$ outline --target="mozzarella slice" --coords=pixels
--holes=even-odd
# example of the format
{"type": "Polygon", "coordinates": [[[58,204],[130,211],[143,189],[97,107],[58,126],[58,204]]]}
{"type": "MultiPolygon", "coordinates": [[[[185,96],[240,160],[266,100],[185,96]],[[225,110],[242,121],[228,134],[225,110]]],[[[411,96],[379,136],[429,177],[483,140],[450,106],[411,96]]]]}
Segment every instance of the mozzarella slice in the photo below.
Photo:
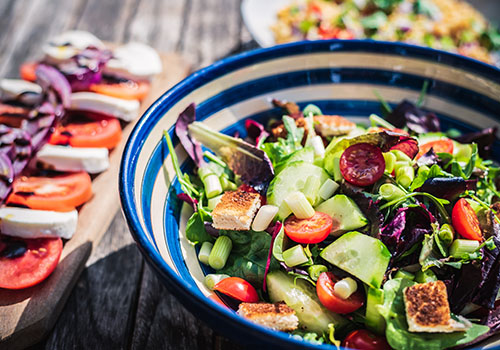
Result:
{"type": "Polygon", "coordinates": [[[6,235],[25,238],[60,237],[66,239],[70,239],[76,231],[77,226],[78,212],[75,210],[68,212],[59,212],[10,207],[0,208],[0,232],[6,235]]]}
{"type": "Polygon", "coordinates": [[[137,117],[139,112],[140,104],[139,100],[126,100],[114,97],[99,94],[90,92],[77,92],[71,94],[71,104],[70,109],[75,110],[90,111],[113,116],[126,121],[131,121],[137,117]]]}
{"type": "Polygon", "coordinates": [[[133,42],[117,48],[113,51],[113,58],[108,61],[104,68],[104,73],[121,77],[133,80],[149,80],[155,75],[161,73],[162,69],[162,65],[161,60],[157,52],[149,46],[139,43],[133,42]]]}
{"type": "Polygon", "coordinates": [[[34,104],[39,102],[41,97],[42,89],[39,85],[34,83],[19,79],[2,79],[0,82],[0,101],[17,100],[27,104],[34,104]]]}
{"type": "Polygon", "coordinates": [[[81,51],[92,46],[101,49],[106,48],[102,41],[92,34],[88,32],[75,30],[76,31],[68,31],[52,38],[48,43],[44,45],[42,49],[45,54],[45,61],[52,63],[60,63],[69,59],[81,51]]]}
{"type": "Polygon", "coordinates": [[[36,164],[40,165],[44,168],[59,171],[68,171],[72,172],[85,171],[92,174],[100,173],[109,167],[108,148],[80,148],[63,146],[51,145],[46,144],[37,153],[35,160],[36,164]]]}

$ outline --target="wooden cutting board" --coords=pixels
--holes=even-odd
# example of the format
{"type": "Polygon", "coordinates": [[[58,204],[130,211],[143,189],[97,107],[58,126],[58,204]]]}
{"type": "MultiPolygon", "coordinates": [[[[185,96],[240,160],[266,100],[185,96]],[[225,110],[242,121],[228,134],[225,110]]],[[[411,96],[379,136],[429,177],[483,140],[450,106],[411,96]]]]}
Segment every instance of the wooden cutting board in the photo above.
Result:
{"type": "MultiPolygon", "coordinates": [[[[14,291],[0,289],[0,349],[21,349],[36,343],[42,339],[53,327],[72,289],[84,267],[93,247],[96,246],[107,229],[120,206],[118,191],[118,177],[120,162],[126,141],[134,126],[135,122],[131,122],[123,130],[123,138],[121,144],[110,153],[110,165],[109,169],[95,178],[92,184],[94,195],[92,199],[83,206],[79,212],[77,232],[64,246],[59,264],[51,276],[39,285],[24,290],[14,291]]],[[[186,76],[189,72],[189,65],[179,56],[175,54],[162,54],[163,72],[153,79],[150,93],[141,106],[140,115],[163,93],[186,76]]]]}

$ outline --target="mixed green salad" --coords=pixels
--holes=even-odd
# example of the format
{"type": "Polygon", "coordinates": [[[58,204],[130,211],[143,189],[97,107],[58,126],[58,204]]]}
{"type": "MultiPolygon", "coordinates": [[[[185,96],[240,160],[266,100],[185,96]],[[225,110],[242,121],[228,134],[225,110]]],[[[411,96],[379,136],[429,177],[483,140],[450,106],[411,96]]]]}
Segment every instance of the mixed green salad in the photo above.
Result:
{"type": "Polygon", "coordinates": [[[495,138],[496,128],[463,134],[456,130],[442,131],[437,116],[420,108],[421,99],[416,103],[404,100],[393,109],[386,103],[382,103],[384,117],[370,115],[370,125],[357,125],[342,117],[324,114],[319,107],[311,104],[302,109],[293,102],[273,100],[275,116],[264,125],[254,120],[246,120],[246,134],[230,136],[212,130],[196,119],[194,103],[181,113],[175,127],[176,136],[196,166],[193,174],[182,173],[169,134],[164,133],[182,193],[177,196],[195,210],[187,223],[186,236],[197,248],[199,260],[207,268],[206,284],[230,308],[256,310],[246,314],[253,321],[275,329],[289,331],[293,337],[314,343],[326,343],[361,349],[440,349],[469,346],[495,334],[500,327],[500,310],[497,298],[500,285],[500,194],[497,187],[500,169],[494,161],[488,160],[495,138]],[[290,311],[285,319],[282,313],[259,315],[263,305],[283,302],[290,311]]]}

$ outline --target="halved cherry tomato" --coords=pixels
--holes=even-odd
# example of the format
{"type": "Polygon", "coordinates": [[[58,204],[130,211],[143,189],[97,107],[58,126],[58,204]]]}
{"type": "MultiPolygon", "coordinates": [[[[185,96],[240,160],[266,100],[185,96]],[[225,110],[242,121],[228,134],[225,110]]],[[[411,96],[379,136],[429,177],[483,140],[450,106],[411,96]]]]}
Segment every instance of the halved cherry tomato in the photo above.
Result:
{"type": "Polygon", "coordinates": [[[83,122],[73,123],[58,126],[49,139],[49,143],[55,145],[69,145],[73,147],[104,147],[110,149],[114,148],[121,141],[122,133],[120,123],[117,118],[109,117],[104,117],[99,120],[91,121],[87,120],[83,122]]]}
{"type": "Polygon", "coordinates": [[[38,65],[38,63],[34,62],[25,62],[27,63],[23,63],[20,67],[20,75],[22,79],[33,82],[36,81],[36,69],[38,65]]]}
{"type": "Polygon", "coordinates": [[[358,329],[349,333],[342,343],[343,347],[351,349],[368,350],[391,350],[391,348],[384,337],[376,335],[366,330],[362,329],[358,329]]]}
{"type": "Polygon", "coordinates": [[[431,141],[426,143],[419,146],[419,152],[417,155],[416,159],[420,158],[420,157],[426,153],[432,148],[433,148],[434,152],[437,153],[448,153],[452,154],[454,148],[453,141],[449,139],[441,139],[439,140],[431,141]]]}
{"type": "Polygon", "coordinates": [[[80,172],[67,175],[63,175],[51,177],[39,177],[35,176],[29,177],[24,176],[16,179],[13,184],[13,190],[6,202],[9,204],[23,205],[32,209],[62,211],[63,212],[70,211],[88,201],[92,196],[91,180],[89,175],[84,172],[80,172]]]}
{"type": "Polygon", "coordinates": [[[334,222],[330,216],[321,212],[316,212],[311,218],[305,219],[300,219],[293,215],[287,218],[284,223],[285,227],[284,228],[285,234],[292,240],[299,243],[309,244],[321,242],[326,239],[332,230],[334,222]]]}
{"type": "Polygon", "coordinates": [[[330,272],[322,272],[319,277],[316,284],[317,294],[319,299],[323,306],[324,306],[329,310],[336,313],[345,314],[353,312],[363,306],[364,302],[364,297],[360,290],[358,290],[347,299],[342,299],[334,294],[334,286],[340,279],[330,272]]]}
{"type": "Polygon", "coordinates": [[[482,241],[483,237],[478,218],[475,212],[471,206],[464,197],[457,201],[457,202],[453,208],[452,213],[452,224],[457,233],[463,237],[467,239],[473,240],[482,241]]]}
{"type": "Polygon", "coordinates": [[[124,99],[131,100],[142,100],[146,97],[149,92],[150,88],[150,82],[145,82],[125,81],[127,82],[111,83],[107,83],[105,82],[97,84],[93,84],[89,87],[89,91],[101,94],[124,99]]]}
{"type": "Polygon", "coordinates": [[[259,298],[256,290],[250,283],[243,279],[238,277],[231,277],[223,279],[214,286],[214,290],[215,290],[229,296],[242,302],[255,303],[259,301],[259,298]]]}
{"type": "Polygon", "coordinates": [[[373,184],[382,177],[385,169],[385,161],[382,152],[378,146],[366,143],[358,143],[347,148],[342,154],[340,160],[340,170],[344,178],[350,183],[357,186],[367,186],[373,184]]]}
{"type": "Polygon", "coordinates": [[[22,256],[11,258],[2,253],[8,248],[8,244],[3,245],[3,250],[0,250],[0,288],[13,289],[21,289],[30,287],[39,283],[44,280],[53,272],[57,265],[62,251],[63,244],[61,238],[52,238],[24,239],[16,238],[16,240],[26,243],[26,251],[22,256]]]}

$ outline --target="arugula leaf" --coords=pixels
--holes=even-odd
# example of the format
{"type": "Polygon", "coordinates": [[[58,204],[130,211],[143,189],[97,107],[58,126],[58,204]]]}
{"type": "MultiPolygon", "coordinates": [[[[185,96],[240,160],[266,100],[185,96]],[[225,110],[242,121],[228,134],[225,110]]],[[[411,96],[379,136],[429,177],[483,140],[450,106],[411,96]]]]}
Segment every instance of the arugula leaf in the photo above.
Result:
{"type": "Polygon", "coordinates": [[[450,178],[454,176],[448,173],[443,170],[437,164],[433,164],[428,170],[426,167],[420,167],[417,174],[410,187],[410,192],[414,191],[419,188],[424,184],[426,180],[437,177],[445,177],[450,178]]]}
{"type": "Polygon", "coordinates": [[[472,327],[464,332],[444,333],[416,333],[408,331],[403,293],[404,289],[417,283],[406,279],[397,278],[387,281],[384,285],[384,303],[377,308],[386,321],[386,337],[389,344],[392,348],[399,349],[426,350],[439,350],[452,347],[470,342],[489,331],[489,327],[472,323],[472,327]]]}
{"type": "MultiPolygon", "coordinates": [[[[255,286],[261,287],[263,282],[266,266],[268,254],[271,242],[271,237],[267,232],[244,231],[229,231],[221,230],[219,234],[225,235],[231,238],[233,245],[232,251],[224,268],[217,271],[232,276],[240,277],[246,280],[255,286]]],[[[275,259],[272,259],[269,272],[279,268],[275,259]]]]}
{"type": "Polygon", "coordinates": [[[204,216],[201,210],[200,211],[194,212],[189,219],[186,226],[186,236],[189,241],[196,244],[198,243],[202,243],[207,241],[211,242],[215,239],[206,232],[204,221],[204,216]]]}

